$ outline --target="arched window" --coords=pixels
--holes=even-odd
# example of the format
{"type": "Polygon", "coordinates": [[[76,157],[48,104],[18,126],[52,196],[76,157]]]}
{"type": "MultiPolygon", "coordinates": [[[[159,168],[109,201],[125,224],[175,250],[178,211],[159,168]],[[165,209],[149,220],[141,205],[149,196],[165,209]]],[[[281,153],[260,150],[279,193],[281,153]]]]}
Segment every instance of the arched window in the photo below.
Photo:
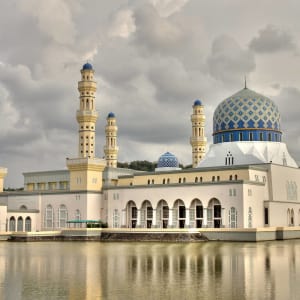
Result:
{"type": "Polygon", "coordinates": [[[199,182],[198,181],[198,177],[195,177],[195,183],[199,182]]]}
{"type": "Polygon", "coordinates": [[[180,177],[178,182],[181,183],[181,179],[180,177]]]}
{"type": "Polygon", "coordinates": [[[16,231],[16,222],[14,217],[11,217],[9,221],[9,231],[16,231]]]}
{"type": "Polygon", "coordinates": [[[212,180],[214,183],[215,179],[215,176],[212,176],[212,180]]]}
{"type": "Polygon", "coordinates": [[[64,205],[60,205],[58,212],[59,223],[59,227],[62,228],[66,227],[67,225],[68,216],[68,212],[66,206],[64,205]]]}
{"type": "Polygon", "coordinates": [[[26,217],[25,222],[25,230],[26,232],[30,232],[31,230],[31,218],[30,217],[26,217]]]}
{"type": "Polygon", "coordinates": [[[200,181],[202,184],[203,180],[203,177],[200,177],[200,181]]]}
{"type": "Polygon", "coordinates": [[[165,184],[166,180],[164,178],[163,180],[163,184],[165,184]]]}
{"type": "Polygon", "coordinates": [[[236,176],[235,174],[235,180],[239,179],[238,178],[237,174],[236,176]]]}
{"type": "Polygon", "coordinates": [[[184,176],[183,181],[184,184],[186,182],[186,178],[184,176]]]}
{"type": "Polygon", "coordinates": [[[54,226],[54,216],[53,209],[51,205],[47,205],[46,209],[45,210],[45,227],[48,228],[53,228],[54,226]]]}
{"type": "Polygon", "coordinates": [[[23,219],[20,215],[20,217],[18,217],[17,222],[17,231],[23,231],[23,219]]]}
{"type": "Polygon", "coordinates": [[[20,210],[27,210],[27,207],[25,205],[21,205],[20,208],[20,210]]]}
{"type": "Polygon", "coordinates": [[[168,177],[167,182],[168,185],[170,183],[170,179],[168,177]]]}
{"type": "Polygon", "coordinates": [[[232,182],[232,178],[233,178],[231,174],[229,177],[230,182],[231,180],[232,182]]]}
{"type": "Polygon", "coordinates": [[[291,218],[290,222],[291,226],[294,226],[294,211],[295,210],[291,209],[291,218]]]}

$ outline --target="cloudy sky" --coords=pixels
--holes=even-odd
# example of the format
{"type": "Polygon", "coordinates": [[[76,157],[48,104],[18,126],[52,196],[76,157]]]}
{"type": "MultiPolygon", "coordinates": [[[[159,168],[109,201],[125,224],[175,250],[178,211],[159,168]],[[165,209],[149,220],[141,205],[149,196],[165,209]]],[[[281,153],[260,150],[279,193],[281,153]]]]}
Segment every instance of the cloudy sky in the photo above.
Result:
{"type": "Polygon", "coordinates": [[[193,101],[198,98],[204,103],[207,117],[206,131],[209,142],[211,142],[213,112],[219,102],[241,89],[246,74],[248,87],[273,99],[280,108],[285,141],[296,160],[300,162],[299,116],[300,112],[300,34],[299,1],[254,0],[250,1],[234,0],[93,0],[86,1],[65,0],[12,0],[0,2],[0,165],[9,169],[5,187],[20,187],[23,183],[22,172],[64,169],[66,157],[77,157],[77,126],[75,115],[79,104],[77,87],[81,67],[87,60],[93,64],[98,85],[96,104],[100,116],[97,123],[96,150],[98,158],[103,156],[105,118],[111,110],[116,114],[119,128],[119,161],[145,160],[156,161],[163,152],[169,151],[175,154],[183,164],[191,164],[191,149],[189,142],[191,131],[190,117],[193,101]]]}

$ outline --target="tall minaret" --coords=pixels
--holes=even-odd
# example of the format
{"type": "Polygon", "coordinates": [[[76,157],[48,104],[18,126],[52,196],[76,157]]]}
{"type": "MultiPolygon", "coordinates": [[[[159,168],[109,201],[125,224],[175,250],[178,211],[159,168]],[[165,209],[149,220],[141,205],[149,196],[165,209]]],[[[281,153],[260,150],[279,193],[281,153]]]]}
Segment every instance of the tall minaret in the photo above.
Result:
{"type": "Polygon", "coordinates": [[[191,115],[192,129],[192,136],[190,140],[190,143],[192,147],[192,164],[193,168],[195,168],[203,158],[205,156],[207,139],[205,136],[205,132],[204,130],[205,126],[205,122],[204,107],[201,102],[200,100],[195,100],[193,107],[193,114],[191,115]]]}
{"type": "Polygon", "coordinates": [[[70,191],[85,191],[89,190],[98,191],[102,189],[102,174],[106,164],[105,159],[95,158],[95,131],[98,114],[95,108],[95,103],[96,83],[94,80],[94,71],[92,66],[89,62],[83,65],[81,72],[81,81],[78,82],[78,90],[80,94],[80,104],[76,114],[76,118],[79,125],[79,133],[78,158],[67,158],[67,166],[70,172],[70,191]]]}
{"type": "Polygon", "coordinates": [[[81,70],[81,81],[78,82],[78,90],[80,94],[80,106],[76,116],[79,127],[79,152],[78,157],[86,157],[93,158],[95,155],[95,125],[98,117],[98,113],[95,109],[95,97],[97,86],[96,88],[96,83],[94,80],[94,71],[92,66],[90,63],[86,63],[81,70]]]}
{"type": "Polygon", "coordinates": [[[118,153],[117,138],[117,134],[118,128],[116,124],[116,118],[114,113],[110,112],[107,117],[107,124],[105,128],[106,140],[106,145],[104,146],[104,150],[106,162],[108,167],[111,167],[116,168],[117,166],[117,157],[118,153]]]}

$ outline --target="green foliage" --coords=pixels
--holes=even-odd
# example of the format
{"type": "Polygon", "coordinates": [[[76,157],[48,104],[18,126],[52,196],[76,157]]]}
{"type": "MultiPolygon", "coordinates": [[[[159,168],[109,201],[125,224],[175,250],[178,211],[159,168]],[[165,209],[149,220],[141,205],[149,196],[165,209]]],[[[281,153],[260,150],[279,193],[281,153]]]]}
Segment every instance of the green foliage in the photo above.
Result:
{"type": "MultiPolygon", "coordinates": [[[[117,163],[117,167],[120,168],[125,168],[142,171],[147,171],[149,172],[154,171],[157,165],[157,163],[155,162],[151,162],[144,160],[142,161],[133,161],[129,163],[125,162],[126,163],[119,162],[117,163]]],[[[192,166],[193,165],[189,165],[185,166],[181,164],[178,166],[183,169],[191,168],[192,166]]]]}
{"type": "Polygon", "coordinates": [[[135,170],[146,171],[154,171],[157,163],[153,162],[149,162],[149,161],[144,160],[142,161],[133,161],[129,163],[122,163],[118,162],[117,166],[120,168],[126,168],[135,170]]]}

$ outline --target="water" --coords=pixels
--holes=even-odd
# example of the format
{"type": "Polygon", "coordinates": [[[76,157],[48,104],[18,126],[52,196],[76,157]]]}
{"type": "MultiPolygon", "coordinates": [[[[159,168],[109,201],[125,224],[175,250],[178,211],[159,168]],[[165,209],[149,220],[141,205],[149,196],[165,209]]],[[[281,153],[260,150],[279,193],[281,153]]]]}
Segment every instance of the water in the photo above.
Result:
{"type": "Polygon", "coordinates": [[[7,299],[143,299],[284,299],[300,299],[300,240],[255,243],[233,243],[217,242],[181,244],[177,243],[110,243],[88,242],[48,242],[16,243],[0,242],[0,299],[7,299]]]}

